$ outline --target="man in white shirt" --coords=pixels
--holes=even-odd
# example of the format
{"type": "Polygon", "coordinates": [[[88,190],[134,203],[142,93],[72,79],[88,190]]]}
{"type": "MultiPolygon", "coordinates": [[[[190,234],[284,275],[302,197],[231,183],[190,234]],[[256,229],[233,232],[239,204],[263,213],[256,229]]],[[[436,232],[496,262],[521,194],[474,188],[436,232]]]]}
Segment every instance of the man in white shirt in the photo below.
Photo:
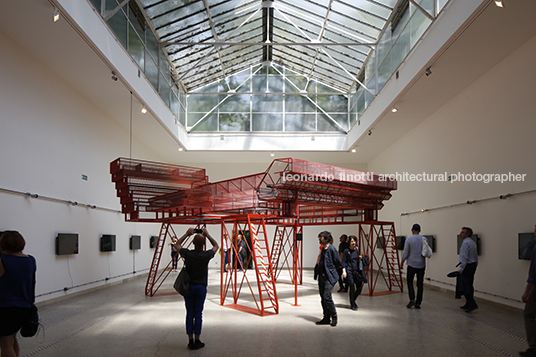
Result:
{"type": "Polygon", "coordinates": [[[406,305],[408,309],[414,307],[420,310],[423,296],[423,285],[425,270],[425,257],[422,255],[423,239],[427,239],[420,235],[421,228],[419,224],[414,224],[411,229],[412,235],[405,240],[401,266],[407,260],[407,283],[410,302],[406,305]],[[415,299],[415,293],[413,283],[415,275],[417,276],[417,296],[415,299]]]}

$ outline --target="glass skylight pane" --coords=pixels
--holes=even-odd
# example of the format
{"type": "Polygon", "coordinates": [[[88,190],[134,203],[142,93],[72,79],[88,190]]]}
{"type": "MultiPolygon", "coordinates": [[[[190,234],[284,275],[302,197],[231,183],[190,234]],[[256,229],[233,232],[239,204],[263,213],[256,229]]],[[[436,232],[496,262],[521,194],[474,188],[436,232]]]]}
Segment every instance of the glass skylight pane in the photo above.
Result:
{"type": "Polygon", "coordinates": [[[114,32],[116,36],[125,48],[127,48],[127,20],[125,15],[121,9],[109,19],[108,23],[114,32]]]}
{"type": "Polygon", "coordinates": [[[260,76],[253,76],[252,79],[252,91],[255,92],[266,92],[267,90],[267,86],[266,75],[262,75],[260,76]]]}
{"type": "Polygon", "coordinates": [[[174,6],[175,10],[169,12],[155,13],[151,12],[151,8],[147,11],[153,22],[156,29],[164,34],[168,34],[172,32],[180,30],[207,20],[207,18],[203,1],[190,2],[190,4],[185,8],[179,8],[174,6]]]}
{"type": "Polygon", "coordinates": [[[188,112],[207,112],[213,109],[218,103],[218,95],[211,95],[206,94],[202,95],[191,95],[188,99],[188,112]]]}
{"type": "Polygon", "coordinates": [[[283,84],[284,82],[282,77],[278,75],[279,76],[269,76],[268,79],[268,91],[271,92],[283,92],[283,84]]]}
{"type": "MultiPolygon", "coordinates": [[[[319,21],[312,21],[313,19],[307,17],[303,18],[299,18],[299,14],[292,13],[288,13],[282,12],[288,17],[284,17],[281,19],[287,21],[287,19],[292,22],[283,27],[289,32],[293,32],[297,31],[295,26],[299,27],[305,31],[308,31],[308,36],[312,39],[316,39],[321,30],[321,27],[323,23],[323,19],[315,19],[319,21]]],[[[304,35],[300,33],[302,36],[304,35]]]]}
{"type": "Polygon", "coordinates": [[[409,28],[406,28],[402,34],[398,38],[396,42],[393,46],[392,53],[392,60],[393,68],[396,68],[403,60],[407,55],[411,49],[410,44],[410,35],[409,28]]]}
{"type": "Polygon", "coordinates": [[[294,85],[291,84],[287,82],[285,85],[286,90],[284,91],[289,92],[298,92],[301,90],[305,90],[306,84],[307,84],[307,80],[305,77],[301,76],[286,76],[287,81],[291,81],[294,85]]]}
{"type": "Polygon", "coordinates": [[[348,109],[348,101],[346,97],[342,95],[317,95],[316,102],[317,100],[317,105],[321,108],[326,112],[347,113],[348,109]]]}
{"type": "MultiPolygon", "coordinates": [[[[241,112],[250,112],[250,94],[244,94],[240,95],[236,94],[229,97],[221,104],[220,104],[219,109],[220,113],[223,112],[234,112],[232,113],[241,112]]],[[[228,95],[220,95],[220,102],[228,95]]]]}
{"type": "Polygon", "coordinates": [[[231,14],[234,16],[236,16],[237,11],[243,9],[249,5],[253,4],[253,0],[231,1],[227,1],[218,0],[214,1],[207,1],[210,9],[211,15],[213,19],[220,15],[225,14],[223,13],[231,14]]]}
{"type": "Polygon", "coordinates": [[[255,114],[255,112],[252,116],[252,131],[283,131],[283,113],[275,114],[255,114]]]}
{"type": "Polygon", "coordinates": [[[252,95],[252,108],[253,112],[267,112],[265,113],[282,112],[283,110],[283,95],[275,95],[252,95]]]}
{"type": "Polygon", "coordinates": [[[154,35],[152,31],[146,31],[146,46],[150,54],[154,60],[158,60],[158,56],[159,46],[158,41],[154,35]]]}
{"type": "Polygon", "coordinates": [[[235,75],[237,76],[230,76],[228,82],[230,87],[238,92],[251,92],[249,76],[239,75],[235,75]]]}
{"type": "Polygon", "coordinates": [[[179,114],[178,119],[179,123],[185,126],[186,116],[186,112],[185,108],[181,105],[179,105],[179,114]]]}
{"type": "MultiPolygon", "coordinates": [[[[316,112],[316,107],[306,96],[298,95],[285,95],[285,112],[287,113],[291,112],[295,113],[310,112],[316,112]]],[[[312,97],[314,102],[315,97],[314,94],[312,97]]]]}
{"type": "Polygon", "coordinates": [[[432,22],[429,18],[424,15],[420,10],[417,10],[410,21],[411,25],[411,35],[410,33],[411,49],[415,45],[432,22]]]}
{"type": "Polygon", "coordinates": [[[147,56],[147,59],[145,65],[145,74],[148,80],[150,81],[154,88],[158,88],[158,68],[156,64],[150,56],[147,56]]]}
{"type": "Polygon", "coordinates": [[[316,114],[285,114],[285,131],[289,132],[300,131],[316,131],[316,114]]]}
{"type": "Polygon", "coordinates": [[[390,14],[390,10],[384,9],[369,2],[365,2],[357,6],[352,2],[343,3],[341,2],[333,2],[332,9],[336,12],[340,14],[345,14],[352,18],[356,21],[364,22],[376,27],[381,28],[383,27],[390,14]]]}
{"type": "Polygon", "coordinates": [[[378,42],[376,57],[379,62],[383,61],[384,58],[390,50],[392,45],[391,40],[391,31],[385,31],[385,32],[378,42]]]}
{"type": "MultiPolygon", "coordinates": [[[[218,131],[218,117],[216,113],[212,113],[207,116],[195,127],[190,129],[192,131],[218,131]]],[[[198,120],[206,115],[202,113],[188,113],[187,118],[188,116],[188,126],[194,125],[198,120]]]]}
{"type": "Polygon", "coordinates": [[[391,75],[392,74],[391,67],[391,53],[388,53],[385,58],[381,64],[378,68],[377,72],[378,84],[378,90],[381,90],[391,75]]]}
{"type": "Polygon", "coordinates": [[[128,41],[128,50],[130,54],[135,61],[142,70],[144,70],[144,57],[145,49],[140,39],[135,31],[131,25],[129,25],[128,41]]]}
{"type": "Polygon", "coordinates": [[[319,114],[318,116],[317,131],[321,132],[324,131],[336,131],[343,132],[347,130],[348,124],[347,125],[348,119],[348,114],[330,114],[329,117],[323,114],[319,114]],[[343,127],[342,128],[334,123],[336,122],[343,127]]]}
{"type": "Polygon", "coordinates": [[[287,1],[281,1],[290,8],[292,8],[296,11],[301,13],[306,12],[310,17],[315,15],[323,18],[327,12],[328,9],[327,6],[329,2],[323,1],[317,1],[313,2],[300,0],[291,0],[287,1]]]}
{"type": "Polygon", "coordinates": [[[250,122],[249,113],[234,113],[230,114],[224,113],[219,115],[219,127],[220,131],[250,131],[250,122]]]}

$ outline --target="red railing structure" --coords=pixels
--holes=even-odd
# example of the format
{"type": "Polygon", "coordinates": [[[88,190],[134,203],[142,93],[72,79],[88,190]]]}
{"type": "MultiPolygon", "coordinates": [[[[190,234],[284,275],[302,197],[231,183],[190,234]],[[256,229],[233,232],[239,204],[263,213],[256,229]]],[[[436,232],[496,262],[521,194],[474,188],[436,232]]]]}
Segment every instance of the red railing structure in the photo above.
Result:
{"type": "MultiPolygon", "coordinates": [[[[398,288],[402,291],[397,250],[391,251],[391,247],[396,245],[393,222],[378,222],[378,211],[391,196],[390,191],[396,190],[396,180],[384,180],[381,176],[293,158],[275,159],[265,172],[216,182],[209,182],[204,169],[123,158],[117,158],[109,166],[126,221],[162,223],[161,239],[167,235],[165,231],[173,224],[197,225],[202,224],[222,224],[222,237],[233,238],[236,230],[230,233],[223,227],[234,219],[236,226],[248,220],[277,226],[272,257],[269,265],[274,263],[278,275],[285,264],[289,269],[292,281],[296,286],[296,305],[297,301],[297,286],[302,280],[302,245],[299,239],[302,226],[313,225],[354,224],[359,226],[360,237],[373,263],[369,270],[369,292],[373,294],[378,276],[383,276],[390,292],[398,288]],[[385,238],[383,249],[374,249],[373,243],[380,236],[385,238]],[[390,225],[389,232],[378,233],[374,227],[390,225]],[[362,225],[372,225],[367,234],[362,225]],[[374,280],[374,270],[378,274],[374,280]]],[[[254,250],[257,244],[262,244],[266,234],[264,228],[251,231],[261,233],[252,235],[250,250],[256,261],[256,274],[263,274],[262,270],[267,264],[262,262],[268,254],[260,254],[260,250],[254,250]]],[[[146,290],[147,295],[154,295],[159,286],[156,276],[163,247],[157,246],[146,290]]],[[[222,287],[227,286],[238,297],[243,281],[224,279],[222,271],[222,287]]],[[[265,284],[265,275],[258,278],[258,284],[265,284]]],[[[238,268],[235,263],[229,274],[235,274],[238,268]]],[[[228,292],[222,290],[222,305],[228,292]]],[[[276,303],[271,302],[273,308],[277,311],[276,303]]],[[[261,301],[259,310],[264,313],[261,301]]]]}
{"type": "MultiPolygon", "coordinates": [[[[265,216],[256,214],[248,214],[244,215],[227,217],[222,219],[222,238],[231,243],[229,247],[231,262],[226,271],[221,270],[220,298],[221,305],[225,305],[242,311],[258,313],[262,316],[269,314],[278,313],[279,309],[274,273],[270,256],[270,251],[266,231],[265,216]],[[252,295],[256,309],[243,305],[238,304],[238,300],[243,287],[247,287],[252,295]],[[244,235],[245,248],[249,253],[244,261],[238,258],[239,254],[239,248],[237,238],[239,232],[244,235]],[[247,274],[251,260],[254,265],[254,270],[258,289],[254,289],[251,279],[251,275],[247,274]],[[232,294],[232,304],[225,303],[230,290],[232,294]],[[228,222],[233,225],[230,232],[227,226],[228,222]]],[[[222,267],[225,259],[222,255],[222,267]]]]}
{"type": "Polygon", "coordinates": [[[388,222],[373,221],[369,222],[360,222],[358,232],[359,247],[370,260],[370,264],[367,271],[368,277],[368,296],[381,295],[403,291],[403,283],[401,273],[401,269],[396,241],[396,237],[393,222],[388,222]],[[376,292],[375,290],[379,277],[382,277],[387,287],[388,291],[376,292]]]}

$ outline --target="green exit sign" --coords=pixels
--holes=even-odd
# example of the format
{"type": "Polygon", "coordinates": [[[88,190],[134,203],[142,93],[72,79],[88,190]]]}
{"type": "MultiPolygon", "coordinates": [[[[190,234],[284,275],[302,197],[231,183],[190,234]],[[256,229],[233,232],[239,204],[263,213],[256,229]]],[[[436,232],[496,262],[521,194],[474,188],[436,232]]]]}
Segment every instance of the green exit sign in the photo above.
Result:
{"type": "Polygon", "coordinates": [[[86,181],[88,180],[88,176],[83,174],[82,175],[82,179],[86,181]]]}

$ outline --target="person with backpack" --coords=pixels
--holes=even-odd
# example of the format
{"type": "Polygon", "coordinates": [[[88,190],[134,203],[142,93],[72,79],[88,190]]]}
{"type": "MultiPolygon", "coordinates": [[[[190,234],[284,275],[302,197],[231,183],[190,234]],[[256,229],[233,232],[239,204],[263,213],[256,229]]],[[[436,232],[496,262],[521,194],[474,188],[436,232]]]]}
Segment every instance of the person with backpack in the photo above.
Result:
{"type": "Polygon", "coordinates": [[[349,297],[351,309],[356,312],[358,308],[356,301],[362,290],[363,286],[367,281],[366,272],[365,267],[369,265],[369,259],[360,252],[357,246],[357,238],[354,234],[349,237],[349,248],[344,250],[342,264],[343,270],[342,277],[346,279],[346,285],[349,290],[349,297]]]}

